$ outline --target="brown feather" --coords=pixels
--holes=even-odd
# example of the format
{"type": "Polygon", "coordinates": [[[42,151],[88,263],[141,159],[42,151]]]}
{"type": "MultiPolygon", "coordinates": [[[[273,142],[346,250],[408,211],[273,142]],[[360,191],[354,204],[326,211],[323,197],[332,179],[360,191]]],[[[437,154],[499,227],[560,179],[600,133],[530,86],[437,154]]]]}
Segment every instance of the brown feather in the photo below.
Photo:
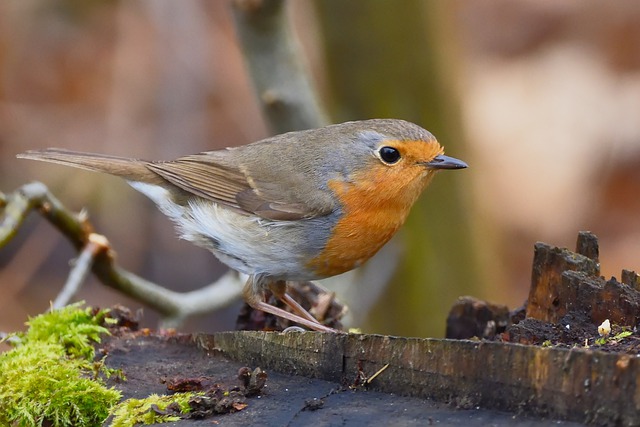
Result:
{"type": "Polygon", "coordinates": [[[150,171],[146,166],[148,162],[136,159],[100,154],[80,152],[54,148],[40,150],[31,150],[17,155],[18,158],[22,158],[65,165],[87,170],[105,173],[121,177],[128,180],[158,185],[164,182],[158,175],[150,171]]]}
{"type": "Polygon", "coordinates": [[[185,158],[181,158],[174,161],[151,163],[147,167],[171,183],[188,192],[213,201],[220,202],[238,208],[239,206],[236,200],[236,194],[250,188],[244,176],[231,170],[216,164],[199,162],[185,158]]]}
{"type": "Polygon", "coordinates": [[[294,220],[316,216],[320,213],[307,208],[303,203],[280,201],[283,196],[282,192],[275,194],[272,190],[269,195],[274,197],[263,197],[263,190],[258,183],[244,174],[239,167],[234,167],[217,163],[211,153],[202,153],[195,155],[183,157],[174,161],[149,163],[147,167],[171,183],[182,189],[195,195],[255,214],[263,218],[277,220],[294,220]]]}

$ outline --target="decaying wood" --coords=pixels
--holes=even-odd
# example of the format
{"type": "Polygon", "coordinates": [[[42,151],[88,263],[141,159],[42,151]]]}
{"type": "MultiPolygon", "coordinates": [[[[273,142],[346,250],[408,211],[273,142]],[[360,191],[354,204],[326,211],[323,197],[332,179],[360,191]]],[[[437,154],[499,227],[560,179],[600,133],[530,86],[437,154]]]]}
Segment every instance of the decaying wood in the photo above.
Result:
{"type": "MultiPolygon", "coordinates": [[[[527,300],[522,308],[506,314],[508,308],[469,297],[461,297],[450,311],[447,321],[447,338],[462,339],[475,337],[491,339],[505,330],[505,325],[509,331],[509,341],[532,344],[544,342],[546,338],[534,329],[541,327],[550,331],[568,315],[590,323],[594,332],[599,323],[607,319],[618,325],[635,326],[640,318],[640,280],[635,272],[623,270],[621,284],[614,278],[608,281],[600,276],[598,237],[589,232],[579,232],[575,252],[540,242],[535,243],[530,292],[527,300]],[[541,323],[550,324],[543,327],[541,323]]],[[[556,336],[565,332],[559,329],[552,333],[556,336]]]]}
{"type": "Polygon", "coordinates": [[[512,323],[511,314],[507,306],[486,302],[470,296],[465,296],[459,298],[451,309],[447,318],[447,323],[445,337],[451,339],[466,339],[475,337],[482,338],[493,338],[496,334],[504,332],[507,326],[512,323]]]}
{"type": "Polygon", "coordinates": [[[590,232],[579,232],[575,252],[539,242],[535,244],[530,295],[522,308],[509,313],[507,320],[503,314],[507,308],[468,297],[460,298],[451,310],[447,322],[447,338],[495,338],[523,344],[540,344],[544,342],[568,344],[593,344],[597,337],[597,325],[608,319],[612,324],[630,329],[636,326],[640,320],[640,279],[634,271],[622,270],[621,282],[614,278],[607,280],[600,276],[599,263],[599,251],[597,237],[590,232]],[[506,323],[506,332],[500,336],[505,328],[493,327],[506,323]]]}
{"type": "Polygon", "coordinates": [[[623,268],[621,275],[621,282],[635,289],[636,290],[640,291],[640,276],[636,272],[624,269],[623,268]]]}
{"type": "Polygon", "coordinates": [[[640,320],[640,293],[635,289],[612,278],[608,281],[601,277],[590,277],[581,272],[567,271],[562,276],[561,288],[558,293],[558,313],[585,310],[596,326],[606,319],[615,324],[630,326],[636,326],[640,320]]]}
{"type": "MultiPolygon", "coordinates": [[[[638,336],[630,333],[640,321],[640,279],[634,271],[623,270],[620,283],[615,277],[608,280],[600,276],[598,243],[595,234],[580,232],[575,252],[541,243],[535,245],[530,294],[522,309],[510,313],[509,324],[504,332],[493,337],[500,343],[483,342],[476,348],[461,344],[457,351],[449,353],[443,346],[441,356],[454,363],[455,370],[444,369],[442,376],[454,375],[455,380],[475,382],[475,386],[461,383],[451,387],[452,394],[463,392],[458,399],[477,392],[471,399],[490,405],[497,404],[513,410],[520,402],[522,411],[563,417],[583,422],[610,425],[640,425],[640,369],[637,356],[640,346],[638,336]],[[598,326],[607,319],[617,329],[608,336],[599,334],[598,326]],[[515,346],[511,343],[544,345],[515,346]],[[513,401],[504,393],[513,393],[513,401]]],[[[499,317],[501,310],[490,310],[491,304],[482,301],[462,299],[451,310],[448,329],[462,331],[467,324],[466,336],[485,337],[486,326],[499,317]]],[[[429,357],[436,350],[430,349],[429,357]]]]}
{"type": "Polygon", "coordinates": [[[361,370],[371,375],[388,363],[388,368],[371,382],[371,388],[385,392],[429,398],[453,403],[458,406],[490,408],[605,425],[638,425],[640,421],[640,390],[636,384],[640,374],[640,360],[631,355],[611,354],[580,349],[543,348],[504,343],[432,339],[418,339],[368,335],[343,335],[312,333],[229,332],[194,336],[200,347],[209,351],[217,349],[232,359],[249,365],[352,385],[361,370]]]}
{"type": "Polygon", "coordinates": [[[590,259],[596,262],[599,262],[599,246],[597,237],[593,233],[586,231],[579,231],[576,246],[576,253],[585,256],[590,259]]]}
{"type": "Polygon", "coordinates": [[[566,314],[573,312],[582,312],[587,314],[592,322],[597,325],[606,319],[620,325],[635,326],[640,319],[640,294],[636,287],[638,282],[637,275],[633,272],[623,272],[623,283],[618,282],[614,277],[607,281],[600,275],[598,259],[599,253],[597,239],[593,234],[581,232],[578,238],[577,253],[540,243],[536,243],[533,266],[532,281],[526,312],[526,317],[557,324],[566,314]]]}
{"type": "Polygon", "coordinates": [[[599,263],[595,260],[563,248],[554,247],[541,242],[535,243],[531,285],[526,311],[526,316],[540,320],[555,323],[566,314],[566,305],[567,301],[563,292],[562,277],[564,272],[569,271],[583,272],[587,276],[600,276],[599,263]]]}

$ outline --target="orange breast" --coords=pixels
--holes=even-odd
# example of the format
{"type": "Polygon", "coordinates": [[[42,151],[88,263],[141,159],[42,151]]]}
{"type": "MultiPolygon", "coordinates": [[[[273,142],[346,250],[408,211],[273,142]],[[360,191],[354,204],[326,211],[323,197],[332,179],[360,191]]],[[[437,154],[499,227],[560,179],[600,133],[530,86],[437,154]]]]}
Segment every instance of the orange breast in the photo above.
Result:
{"type": "Polygon", "coordinates": [[[337,180],[329,181],[329,186],[342,204],[343,215],[337,223],[323,251],[309,262],[308,267],[319,276],[328,277],[343,273],[359,266],[371,257],[392,237],[405,221],[411,207],[422,190],[429,180],[430,176],[425,176],[423,172],[412,175],[405,173],[401,180],[395,179],[382,167],[360,175],[354,180],[358,184],[337,180]]]}

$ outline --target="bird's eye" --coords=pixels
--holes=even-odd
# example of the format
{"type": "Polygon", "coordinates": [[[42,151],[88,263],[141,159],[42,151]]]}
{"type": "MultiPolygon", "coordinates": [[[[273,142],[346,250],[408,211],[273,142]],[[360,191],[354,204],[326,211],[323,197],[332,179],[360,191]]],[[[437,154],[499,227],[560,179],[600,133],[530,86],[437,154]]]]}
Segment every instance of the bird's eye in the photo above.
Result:
{"type": "Polygon", "coordinates": [[[395,148],[388,146],[384,146],[379,149],[379,154],[382,161],[388,164],[393,164],[399,161],[401,156],[399,151],[395,148]]]}

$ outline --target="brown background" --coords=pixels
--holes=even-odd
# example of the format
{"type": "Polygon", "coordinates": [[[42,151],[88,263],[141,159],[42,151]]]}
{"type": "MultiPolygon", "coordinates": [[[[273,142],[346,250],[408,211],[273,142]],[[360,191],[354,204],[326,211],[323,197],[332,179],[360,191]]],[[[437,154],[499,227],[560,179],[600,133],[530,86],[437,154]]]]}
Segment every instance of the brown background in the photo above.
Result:
{"type": "MultiPolygon", "coordinates": [[[[470,294],[517,307],[526,297],[534,241],[573,247],[577,230],[588,229],[600,236],[603,275],[618,275],[621,268],[640,269],[640,25],[640,3],[626,2],[605,5],[600,2],[500,0],[434,2],[294,1],[290,12],[312,74],[334,122],[380,116],[410,119],[433,131],[452,155],[468,161],[470,170],[439,175],[412,214],[408,227],[396,241],[402,255],[401,271],[358,318],[365,331],[422,336],[443,335],[443,314],[458,295],[470,294]],[[424,278],[419,266],[436,259],[437,277],[424,278]],[[442,205],[450,211],[434,215],[442,205]]],[[[0,3],[0,191],[8,192],[31,180],[42,180],[71,209],[87,208],[98,230],[110,239],[124,268],[174,289],[196,289],[226,271],[211,255],[175,238],[171,226],[146,199],[117,179],[49,165],[15,160],[15,154],[27,149],[53,146],[156,159],[251,142],[270,135],[255,102],[234,33],[229,3],[221,1],[31,1],[0,3]]],[[[19,329],[27,316],[44,311],[66,278],[74,253],[66,241],[34,214],[14,241],[0,251],[0,331],[19,329]]],[[[134,303],[91,280],[79,296],[92,304],[134,303]]],[[[232,328],[236,306],[217,316],[191,320],[184,329],[217,330],[232,328]]],[[[146,313],[149,326],[154,324],[153,313],[146,313]]]]}

